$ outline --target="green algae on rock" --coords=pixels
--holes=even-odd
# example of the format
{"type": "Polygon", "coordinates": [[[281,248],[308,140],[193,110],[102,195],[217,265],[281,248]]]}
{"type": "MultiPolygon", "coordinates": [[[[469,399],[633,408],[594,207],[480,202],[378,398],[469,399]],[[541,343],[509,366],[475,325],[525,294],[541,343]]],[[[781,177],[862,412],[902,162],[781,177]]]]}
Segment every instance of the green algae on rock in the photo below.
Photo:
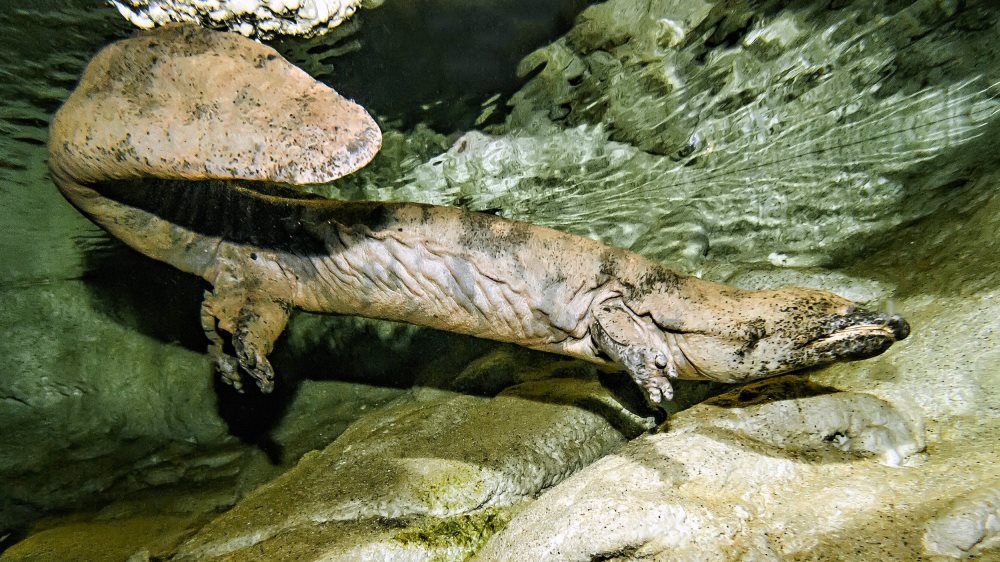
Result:
{"type": "MultiPolygon", "coordinates": [[[[502,526],[519,504],[623,444],[637,433],[622,434],[618,427],[650,427],[619,406],[611,409],[615,401],[583,370],[574,378],[536,380],[513,386],[491,399],[420,388],[395,404],[363,417],[326,449],[306,455],[297,467],[248,496],[236,507],[212,522],[179,548],[179,560],[202,560],[227,557],[248,557],[260,549],[270,552],[279,551],[309,529],[326,537],[301,555],[317,557],[324,553],[332,559],[353,560],[364,551],[378,559],[425,550],[449,554],[446,559],[461,559],[476,551],[487,534],[502,526]],[[358,537],[351,529],[367,521],[378,522],[370,534],[358,537]],[[559,403],[544,400],[546,393],[560,397],[559,403]],[[430,537],[435,530],[459,535],[430,537]],[[595,407],[595,402],[608,404],[603,408],[595,407]]],[[[522,372],[520,376],[532,380],[536,375],[522,372]]]]}

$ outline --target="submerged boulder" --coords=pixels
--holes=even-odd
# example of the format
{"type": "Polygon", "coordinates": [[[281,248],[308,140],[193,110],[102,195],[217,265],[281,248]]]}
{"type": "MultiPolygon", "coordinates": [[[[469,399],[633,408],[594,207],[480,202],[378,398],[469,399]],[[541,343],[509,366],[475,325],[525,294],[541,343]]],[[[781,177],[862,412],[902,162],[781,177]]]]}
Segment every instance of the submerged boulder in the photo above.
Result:
{"type": "MultiPolygon", "coordinates": [[[[650,427],[646,421],[627,412],[587,373],[591,370],[572,361],[527,373],[500,356],[505,371],[528,381],[511,386],[493,398],[419,388],[394,404],[363,417],[326,449],[306,455],[295,468],[251,494],[234,508],[213,521],[180,547],[176,560],[253,559],[314,559],[318,560],[461,559],[476,551],[490,535],[502,527],[522,504],[650,427]]],[[[480,361],[475,370],[486,377],[497,365],[480,361]]]]}

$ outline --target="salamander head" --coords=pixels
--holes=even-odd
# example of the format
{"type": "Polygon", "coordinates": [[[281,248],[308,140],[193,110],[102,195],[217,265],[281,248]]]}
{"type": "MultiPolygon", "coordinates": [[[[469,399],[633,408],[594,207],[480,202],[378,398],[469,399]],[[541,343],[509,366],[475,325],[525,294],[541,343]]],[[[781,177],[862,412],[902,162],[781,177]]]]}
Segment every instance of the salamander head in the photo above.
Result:
{"type": "Polygon", "coordinates": [[[592,311],[594,321],[589,330],[597,358],[625,370],[644,389],[653,403],[673,397],[670,379],[712,380],[730,383],[746,382],[840,361],[864,359],[878,355],[909,334],[909,325],[902,317],[864,310],[848,300],[825,291],[795,288],[750,292],[687,278],[680,290],[654,288],[636,300],[613,298],[599,303],[592,311]]]}
{"type": "Polygon", "coordinates": [[[884,353],[894,342],[907,338],[910,330],[908,323],[900,316],[866,310],[846,299],[825,291],[791,288],[778,290],[745,293],[726,301],[730,304],[717,321],[690,331],[681,330],[673,333],[676,350],[683,356],[676,359],[690,367],[681,370],[691,378],[702,378],[726,382],[739,382],[760,379],[792,371],[843,361],[866,359],[884,353]]]}

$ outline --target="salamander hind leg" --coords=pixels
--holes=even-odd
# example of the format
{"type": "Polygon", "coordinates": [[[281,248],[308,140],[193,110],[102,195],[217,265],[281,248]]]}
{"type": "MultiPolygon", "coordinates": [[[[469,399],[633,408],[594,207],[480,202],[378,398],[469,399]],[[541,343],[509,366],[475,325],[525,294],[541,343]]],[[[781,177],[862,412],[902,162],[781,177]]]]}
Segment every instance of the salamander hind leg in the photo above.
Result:
{"type": "Polygon", "coordinates": [[[622,302],[620,298],[614,298],[596,305],[593,312],[594,321],[590,328],[591,336],[597,348],[627,372],[647,393],[651,401],[656,404],[673,398],[673,391],[669,378],[677,378],[677,371],[662,333],[650,319],[638,316],[622,302]]]}
{"type": "Polygon", "coordinates": [[[210,342],[208,351],[223,381],[242,392],[242,378],[241,371],[250,375],[263,393],[270,393],[274,387],[274,371],[267,357],[273,348],[274,343],[286,327],[291,308],[285,303],[264,297],[255,298],[244,294],[228,296],[207,292],[201,311],[202,326],[210,342]],[[231,334],[235,357],[226,351],[220,330],[231,334]]]}

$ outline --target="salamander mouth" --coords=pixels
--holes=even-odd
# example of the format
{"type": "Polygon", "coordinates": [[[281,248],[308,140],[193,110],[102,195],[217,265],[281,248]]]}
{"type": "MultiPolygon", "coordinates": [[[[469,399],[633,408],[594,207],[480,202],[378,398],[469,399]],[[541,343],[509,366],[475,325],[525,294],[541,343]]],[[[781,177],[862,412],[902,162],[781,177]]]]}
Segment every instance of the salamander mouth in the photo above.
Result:
{"type": "Polygon", "coordinates": [[[832,331],[807,343],[805,347],[838,360],[856,360],[869,358],[881,354],[894,343],[907,337],[910,332],[909,324],[899,315],[885,315],[866,312],[852,315],[835,318],[832,331]]]}

